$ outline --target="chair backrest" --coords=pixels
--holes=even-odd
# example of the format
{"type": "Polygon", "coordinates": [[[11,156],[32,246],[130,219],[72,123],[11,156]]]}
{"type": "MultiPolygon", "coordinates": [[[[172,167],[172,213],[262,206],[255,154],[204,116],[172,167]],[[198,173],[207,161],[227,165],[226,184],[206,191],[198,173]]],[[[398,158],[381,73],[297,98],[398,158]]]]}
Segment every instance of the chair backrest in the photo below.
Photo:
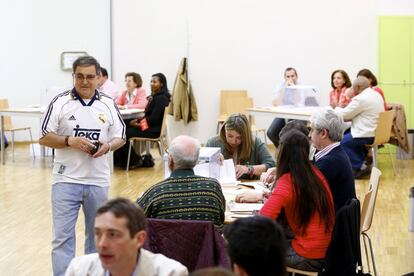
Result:
{"type": "Polygon", "coordinates": [[[340,276],[344,275],[356,275],[355,273],[359,260],[361,252],[360,243],[360,204],[358,199],[355,198],[348,201],[344,206],[340,208],[336,214],[335,224],[333,230],[331,240],[326,253],[324,268],[318,275],[336,275],[340,276]]]}
{"type": "MultiPolygon", "coordinates": [[[[4,116],[4,126],[5,130],[14,128],[13,127],[12,124],[11,117],[7,116],[4,116]]],[[[7,109],[9,108],[8,99],[0,99],[0,109],[7,109]]]]}
{"type": "Polygon", "coordinates": [[[382,173],[380,170],[375,167],[372,167],[371,174],[369,182],[368,192],[365,194],[361,212],[361,233],[369,230],[371,226],[374,212],[375,206],[378,190],[380,177],[382,173]]]}
{"type": "Polygon", "coordinates": [[[167,106],[164,111],[162,123],[161,125],[160,138],[166,137],[167,125],[167,119],[168,111],[167,113],[168,107],[169,106],[167,106]]]}
{"type": "Polygon", "coordinates": [[[214,266],[222,266],[226,268],[230,268],[230,263],[224,239],[214,226],[213,222],[209,221],[175,220],[159,219],[147,219],[147,239],[143,247],[154,253],[160,253],[168,257],[178,261],[187,267],[190,272],[197,269],[214,266]]]}
{"type": "Polygon", "coordinates": [[[395,111],[394,110],[390,110],[388,111],[380,112],[375,133],[374,145],[381,145],[387,143],[390,139],[394,116],[395,111]]]}
{"type": "Polygon", "coordinates": [[[227,115],[230,115],[234,113],[241,113],[246,115],[247,117],[248,113],[247,109],[253,107],[253,99],[250,97],[237,97],[235,98],[234,98],[230,101],[226,102],[226,109],[227,115]]]}
{"type": "Polygon", "coordinates": [[[227,109],[230,105],[227,103],[231,104],[234,99],[239,98],[247,98],[248,96],[247,90],[221,90],[220,93],[220,115],[229,115],[233,113],[234,113],[227,109]]]}

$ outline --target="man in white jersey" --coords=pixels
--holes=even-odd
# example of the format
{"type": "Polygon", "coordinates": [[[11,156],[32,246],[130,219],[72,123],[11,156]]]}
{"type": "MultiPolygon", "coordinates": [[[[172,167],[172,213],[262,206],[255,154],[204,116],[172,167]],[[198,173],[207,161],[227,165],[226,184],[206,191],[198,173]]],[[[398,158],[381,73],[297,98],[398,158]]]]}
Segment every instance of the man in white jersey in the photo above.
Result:
{"type": "Polygon", "coordinates": [[[96,90],[100,71],[100,66],[96,59],[90,56],[84,56],[77,59],[73,64],[74,88],[58,95],[52,100],[43,119],[41,137],[38,143],[49,147],[56,148],[52,181],[52,214],[53,224],[52,263],[54,275],[64,275],[66,269],[71,260],[75,257],[75,227],[79,210],[82,204],[85,220],[85,254],[96,252],[94,241],[94,220],[96,211],[103,202],[107,200],[110,174],[106,153],[117,149],[125,143],[125,126],[118,109],[111,98],[100,93],[96,90]]]}

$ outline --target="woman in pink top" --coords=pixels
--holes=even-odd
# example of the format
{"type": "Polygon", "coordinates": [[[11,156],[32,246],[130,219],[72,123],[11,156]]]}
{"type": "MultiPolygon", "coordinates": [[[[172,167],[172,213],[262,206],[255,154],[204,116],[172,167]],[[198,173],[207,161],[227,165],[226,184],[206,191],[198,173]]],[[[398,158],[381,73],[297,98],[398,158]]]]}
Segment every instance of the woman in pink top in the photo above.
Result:
{"type": "Polygon", "coordinates": [[[371,88],[380,94],[384,102],[384,111],[388,110],[387,109],[387,105],[385,100],[384,93],[381,88],[377,87],[378,84],[377,79],[373,73],[369,70],[367,69],[363,69],[358,72],[357,77],[359,76],[363,76],[367,78],[370,84],[371,88]]]}
{"type": "Polygon", "coordinates": [[[312,271],[317,271],[321,269],[330,240],[334,224],[334,208],[333,199],[327,181],[319,170],[310,163],[309,158],[309,140],[307,136],[298,130],[293,129],[282,135],[278,154],[276,180],[275,187],[271,195],[260,211],[260,215],[274,219],[278,218],[283,209],[289,229],[293,232],[293,237],[288,246],[286,264],[294,268],[312,271]]]}
{"type": "Polygon", "coordinates": [[[343,107],[347,106],[353,96],[353,92],[351,88],[352,84],[348,75],[344,70],[335,70],[331,75],[331,85],[333,89],[330,93],[330,104],[333,109],[338,106],[343,108],[343,107]]]}
{"type": "Polygon", "coordinates": [[[130,109],[132,108],[145,109],[147,104],[146,91],[142,87],[142,80],[141,76],[137,73],[133,72],[130,72],[125,75],[125,81],[127,90],[122,93],[120,97],[117,98],[116,103],[120,109],[130,109]]]}

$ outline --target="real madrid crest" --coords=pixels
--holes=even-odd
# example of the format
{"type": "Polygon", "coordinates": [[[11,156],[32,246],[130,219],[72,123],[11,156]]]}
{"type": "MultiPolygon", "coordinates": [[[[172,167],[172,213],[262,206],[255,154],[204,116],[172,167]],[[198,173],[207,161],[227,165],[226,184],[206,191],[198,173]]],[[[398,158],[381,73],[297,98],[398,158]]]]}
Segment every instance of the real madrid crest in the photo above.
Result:
{"type": "Polygon", "coordinates": [[[98,119],[104,124],[106,121],[106,119],[105,114],[101,113],[98,115],[98,119]]]}

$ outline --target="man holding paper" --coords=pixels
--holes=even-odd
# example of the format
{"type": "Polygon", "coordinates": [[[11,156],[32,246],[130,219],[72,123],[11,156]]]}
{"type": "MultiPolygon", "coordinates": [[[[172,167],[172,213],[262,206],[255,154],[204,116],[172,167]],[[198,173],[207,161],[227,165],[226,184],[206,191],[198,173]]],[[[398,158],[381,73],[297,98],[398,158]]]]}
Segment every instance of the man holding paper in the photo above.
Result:
{"type": "MultiPolygon", "coordinates": [[[[273,106],[281,106],[285,105],[296,106],[305,106],[305,98],[304,91],[301,89],[292,88],[299,84],[297,72],[295,68],[289,67],[285,69],[284,76],[284,82],[280,86],[277,92],[272,101],[273,106]]],[[[282,118],[275,118],[272,122],[267,131],[267,135],[272,142],[277,148],[279,145],[279,133],[286,124],[286,120],[282,118]]],[[[306,124],[306,122],[303,123],[306,124]]]]}
{"type": "Polygon", "coordinates": [[[205,177],[195,175],[193,169],[199,160],[200,144],[198,140],[188,136],[179,136],[172,140],[169,150],[169,154],[168,165],[171,172],[170,177],[159,183],[151,187],[137,200],[137,204],[143,208],[147,218],[198,220],[212,221],[218,228],[222,228],[224,221],[225,201],[220,184],[216,179],[205,177]]]}

